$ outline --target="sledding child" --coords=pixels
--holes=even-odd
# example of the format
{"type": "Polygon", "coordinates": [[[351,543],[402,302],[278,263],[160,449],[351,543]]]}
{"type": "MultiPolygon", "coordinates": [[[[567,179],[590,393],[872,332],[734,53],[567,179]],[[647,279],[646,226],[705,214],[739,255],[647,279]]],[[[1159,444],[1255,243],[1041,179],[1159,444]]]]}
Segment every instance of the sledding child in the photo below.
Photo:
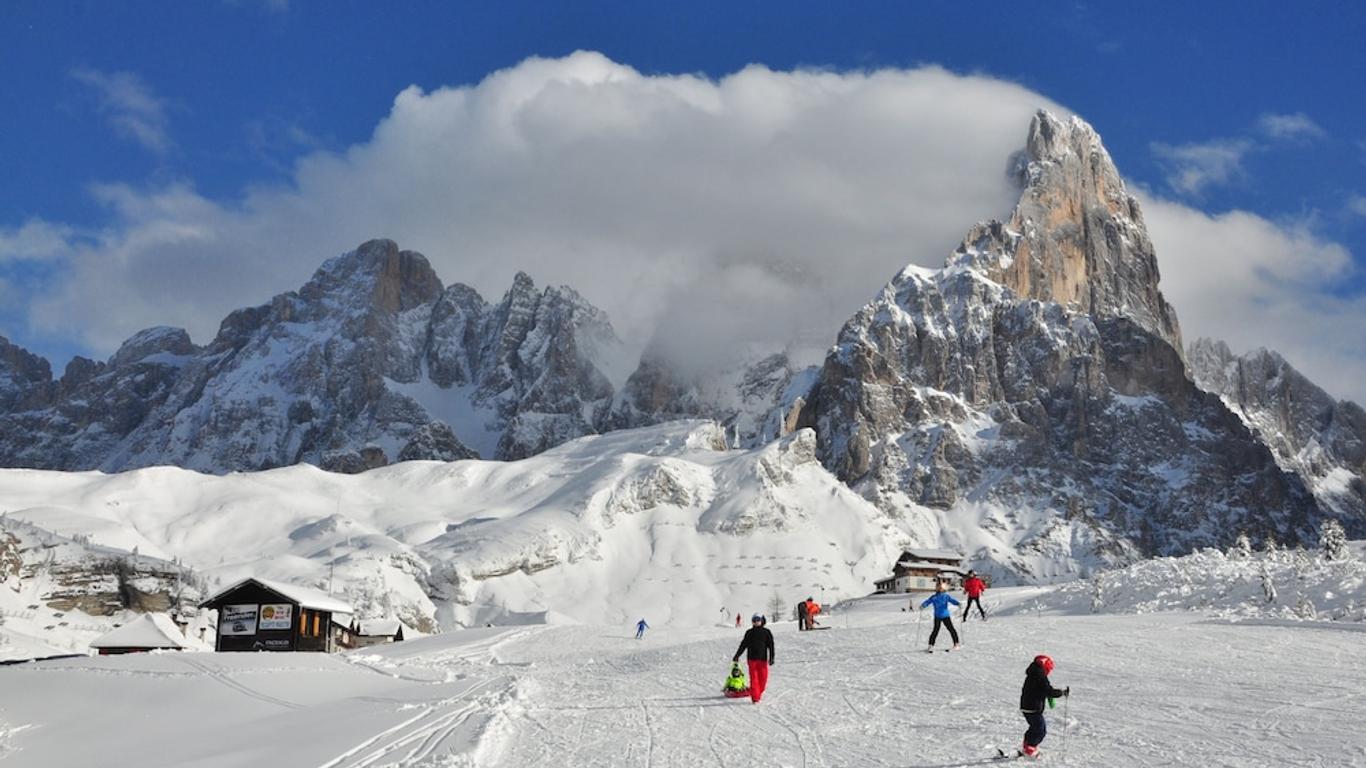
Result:
{"type": "Polygon", "coordinates": [[[962,618],[965,623],[974,602],[978,608],[981,617],[984,622],[986,617],[980,598],[986,587],[982,579],[977,576],[971,569],[963,583],[963,587],[968,599],[965,604],[962,618]]]}
{"type": "Polygon", "coordinates": [[[935,643],[940,630],[941,625],[946,626],[953,640],[953,650],[958,650],[960,647],[958,634],[952,622],[950,604],[959,607],[960,603],[945,591],[946,587],[944,582],[937,580],[935,593],[921,603],[921,609],[934,605],[934,622],[933,629],[929,637],[927,652],[933,652],[935,643]]]}
{"type": "Polygon", "coordinates": [[[729,677],[726,680],[723,688],[723,692],[727,697],[736,698],[749,694],[744,674],[737,660],[733,662],[729,677]]]}
{"type": "Polygon", "coordinates": [[[766,617],[756,613],[752,618],[752,626],[746,632],[733,658],[733,663],[738,662],[741,653],[746,653],[750,683],[750,695],[753,703],[759,703],[766,687],[769,669],[775,658],[773,634],[766,627],[766,617]]]}
{"type": "Polygon", "coordinates": [[[1070,696],[1070,687],[1060,690],[1052,687],[1048,677],[1054,668],[1054,663],[1050,656],[1040,654],[1036,657],[1027,669],[1020,700],[1020,709],[1029,726],[1024,735],[1022,746],[1019,751],[1022,756],[1037,757],[1039,753],[1038,746],[1046,736],[1046,724],[1044,716],[1045,701],[1051,704],[1053,699],[1070,696]]]}

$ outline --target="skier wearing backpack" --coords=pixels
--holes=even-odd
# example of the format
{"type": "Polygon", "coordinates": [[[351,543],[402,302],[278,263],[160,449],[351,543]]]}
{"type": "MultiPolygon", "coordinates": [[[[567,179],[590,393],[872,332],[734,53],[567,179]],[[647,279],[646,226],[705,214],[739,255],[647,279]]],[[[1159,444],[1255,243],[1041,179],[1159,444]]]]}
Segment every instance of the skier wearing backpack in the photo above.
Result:
{"type": "Polygon", "coordinates": [[[963,583],[963,587],[968,598],[963,613],[962,619],[965,623],[973,603],[978,607],[981,618],[984,622],[987,618],[980,599],[987,586],[971,569],[963,583]]]}
{"type": "Polygon", "coordinates": [[[950,604],[959,607],[960,603],[945,591],[945,585],[943,581],[936,581],[936,592],[921,603],[921,609],[934,605],[934,622],[933,629],[929,637],[927,652],[933,652],[935,643],[942,624],[947,628],[953,640],[952,650],[960,649],[959,637],[952,622],[950,604]]]}
{"type": "Polygon", "coordinates": [[[765,617],[756,613],[752,618],[752,626],[746,632],[732,660],[737,663],[741,654],[746,652],[749,675],[751,700],[755,704],[759,703],[766,687],[770,665],[774,663],[775,657],[774,640],[771,631],[767,629],[765,617]]]}
{"type": "Polygon", "coordinates": [[[1020,700],[1020,709],[1029,726],[1024,736],[1019,755],[1037,757],[1039,753],[1038,746],[1046,736],[1047,729],[1044,714],[1045,702],[1051,703],[1053,699],[1070,696],[1070,687],[1061,690],[1053,687],[1048,677],[1054,668],[1054,662],[1048,655],[1037,655],[1027,669],[1020,700]]]}
{"type": "Polygon", "coordinates": [[[637,631],[635,639],[642,639],[644,633],[648,626],[645,620],[642,617],[636,625],[637,631]]]}

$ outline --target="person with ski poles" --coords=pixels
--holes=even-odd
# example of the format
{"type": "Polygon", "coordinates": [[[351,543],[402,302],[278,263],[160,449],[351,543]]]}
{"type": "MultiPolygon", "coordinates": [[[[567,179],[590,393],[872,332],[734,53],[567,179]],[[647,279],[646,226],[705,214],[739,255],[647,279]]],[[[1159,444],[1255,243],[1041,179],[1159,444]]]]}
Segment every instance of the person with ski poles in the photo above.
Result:
{"type": "Polygon", "coordinates": [[[644,633],[648,626],[645,619],[641,618],[636,625],[637,631],[635,638],[636,640],[642,639],[644,633]]]}
{"type": "Polygon", "coordinates": [[[963,613],[962,619],[965,623],[973,603],[977,605],[982,621],[987,619],[980,598],[986,587],[985,583],[971,569],[963,583],[963,587],[968,598],[963,613]]]}
{"type": "Polygon", "coordinates": [[[1048,655],[1037,655],[1027,669],[1020,700],[1020,709],[1028,724],[1019,753],[1021,756],[1037,757],[1039,753],[1038,746],[1046,736],[1047,730],[1044,715],[1045,700],[1051,708],[1054,699],[1070,696],[1070,686],[1063,689],[1057,689],[1052,686],[1048,676],[1054,669],[1054,662],[1048,655]]]}
{"type": "Polygon", "coordinates": [[[953,640],[953,650],[960,649],[959,637],[952,622],[950,604],[959,607],[960,603],[945,591],[945,583],[941,580],[936,580],[936,592],[920,604],[922,609],[934,605],[934,623],[932,631],[929,637],[927,652],[933,652],[935,643],[942,624],[947,628],[953,640]]]}
{"type": "Polygon", "coordinates": [[[806,615],[806,628],[809,630],[814,629],[819,625],[815,617],[821,613],[821,607],[812,597],[808,597],[804,603],[806,615]]]}
{"type": "Polygon", "coordinates": [[[756,613],[752,618],[752,627],[746,631],[732,660],[737,663],[742,652],[746,654],[749,673],[750,696],[754,704],[759,703],[765,690],[768,678],[769,668],[775,661],[775,652],[773,635],[766,627],[765,617],[756,613]]]}

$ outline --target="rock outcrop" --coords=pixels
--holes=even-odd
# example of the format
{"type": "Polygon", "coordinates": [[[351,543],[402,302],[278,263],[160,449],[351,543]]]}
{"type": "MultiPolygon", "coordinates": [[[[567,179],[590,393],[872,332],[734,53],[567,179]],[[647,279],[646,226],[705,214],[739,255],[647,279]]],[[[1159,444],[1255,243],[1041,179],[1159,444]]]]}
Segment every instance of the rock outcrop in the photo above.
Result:
{"type": "Polygon", "coordinates": [[[197,348],[182,329],[152,328],[134,335],[105,363],[76,358],[59,381],[52,381],[46,362],[5,342],[0,348],[0,426],[0,465],[19,467],[115,471],[166,463],[213,473],[266,468],[308,462],[338,471],[357,472],[402,459],[518,458],[593,431],[598,414],[605,413],[614,392],[597,362],[619,344],[606,316],[568,288],[537,289],[523,273],[500,303],[492,306],[466,285],[444,287],[422,254],[400,250],[392,240],[374,240],[323,264],[303,288],[229,315],[210,344],[197,348]]]}
{"type": "Polygon", "coordinates": [[[1312,541],[1322,512],[1299,477],[1282,472],[1271,453],[1218,398],[1198,389],[1186,376],[1176,317],[1158,291],[1156,261],[1139,213],[1093,131],[1078,119],[1063,123],[1042,112],[1031,125],[1021,201],[1009,223],[979,224],[942,270],[907,267],[846,324],[820,373],[802,420],[817,430],[821,462],[890,515],[916,518],[925,538],[964,548],[980,561],[995,561],[1025,579],[1040,578],[1039,563],[1073,562],[1076,571],[1142,556],[1181,553],[1202,546],[1228,544],[1239,531],[1289,541],[1312,541]]]}
{"type": "Polygon", "coordinates": [[[1189,346],[1187,357],[1196,385],[1221,397],[1271,450],[1282,468],[1305,479],[1322,505],[1349,519],[1366,521],[1366,412],[1357,403],[1336,400],[1304,376],[1278,354],[1262,348],[1238,357],[1222,342],[1199,338],[1189,346]]]}

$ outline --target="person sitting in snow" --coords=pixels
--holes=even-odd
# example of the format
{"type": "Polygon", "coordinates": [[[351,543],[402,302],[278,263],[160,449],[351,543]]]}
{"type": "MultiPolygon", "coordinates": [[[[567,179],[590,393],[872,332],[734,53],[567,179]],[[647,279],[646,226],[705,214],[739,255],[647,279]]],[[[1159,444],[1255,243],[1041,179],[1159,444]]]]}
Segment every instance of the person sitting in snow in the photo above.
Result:
{"type": "Polygon", "coordinates": [[[635,638],[638,639],[642,639],[644,633],[648,626],[645,620],[642,617],[637,624],[637,632],[635,638]]]}
{"type": "Polygon", "coordinates": [[[738,661],[733,661],[729,677],[726,680],[723,691],[728,697],[736,697],[748,693],[746,679],[738,661]]]}
{"type": "Polygon", "coordinates": [[[1070,687],[1061,690],[1052,687],[1048,676],[1054,668],[1054,663],[1050,656],[1040,654],[1036,656],[1026,671],[1026,676],[1022,689],[1020,701],[1020,709],[1029,726],[1025,733],[1020,751],[1021,756],[1037,757],[1039,753],[1038,746],[1046,736],[1046,722],[1044,716],[1045,701],[1070,696],[1070,687]]]}
{"type": "Polygon", "coordinates": [[[921,608],[934,605],[934,622],[933,629],[929,637],[927,652],[932,652],[942,624],[947,628],[953,640],[953,650],[958,650],[960,647],[958,635],[951,619],[951,610],[948,605],[960,606],[960,603],[945,591],[946,587],[943,581],[937,580],[935,593],[921,603],[921,608]]]}

